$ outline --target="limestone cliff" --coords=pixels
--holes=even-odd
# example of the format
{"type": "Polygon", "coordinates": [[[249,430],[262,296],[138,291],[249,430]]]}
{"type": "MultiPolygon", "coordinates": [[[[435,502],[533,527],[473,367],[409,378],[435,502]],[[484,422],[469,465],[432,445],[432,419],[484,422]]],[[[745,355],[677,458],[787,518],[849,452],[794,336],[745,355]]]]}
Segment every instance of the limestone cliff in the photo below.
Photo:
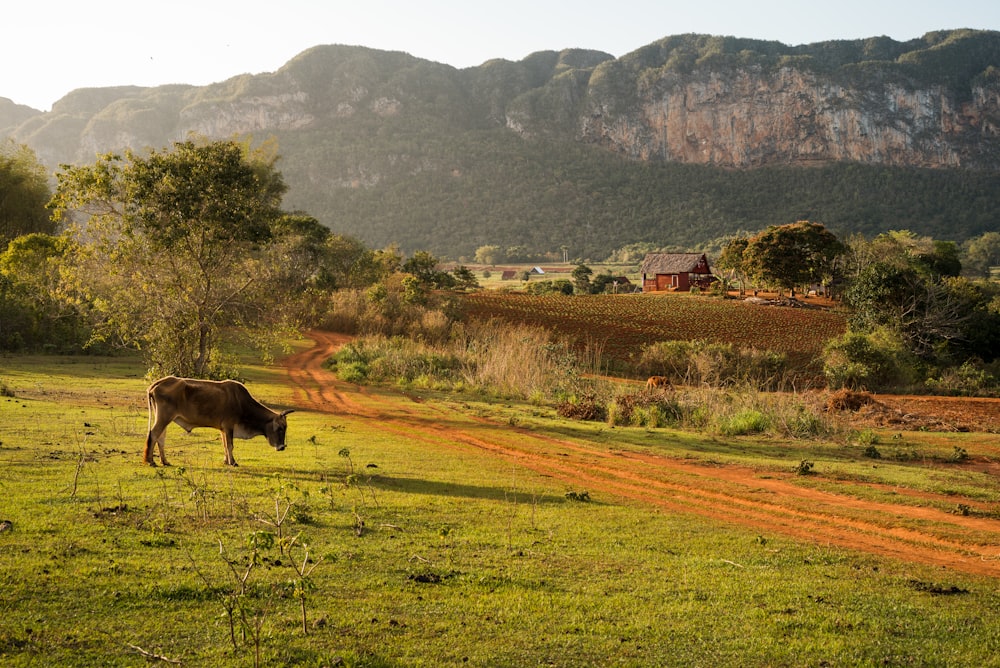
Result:
{"type": "Polygon", "coordinates": [[[621,111],[592,87],[579,126],[579,139],[598,143],[635,159],[675,161],[743,168],[777,163],[800,164],[835,161],[849,161],[887,165],[934,167],[995,167],[1000,136],[1000,90],[995,79],[973,85],[969,99],[961,100],[953,91],[941,85],[916,86],[906,81],[883,81],[863,88],[839,82],[833,78],[788,66],[770,70],[758,65],[724,70],[703,69],[686,76],[672,72],[637,82],[634,107],[621,111]]]}
{"type": "Polygon", "coordinates": [[[550,137],[596,144],[638,161],[667,161],[741,168],[777,164],[798,165],[842,161],[898,166],[995,168],[1000,163],[1000,32],[951,30],[902,43],[882,38],[791,47],[776,43],[701,35],[672,36],[617,59],[605,53],[572,49],[534,54],[517,63],[497,59],[463,71],[400,53],[341,46],[316,47],[298,56],[276,73],[240,77],[208,86],[128,87],[74,91],[58,102],[50,113],[27,117],[7,104],[8,133],[32,145],[45,161],[58,162],[89,160],[98,152],[126,147],[163,146],[194,133],[216,138],[238,134],[355,132],[391,118],[397,126],[433,128],[445,135],[503,126],[525,138],[550,137]]]}

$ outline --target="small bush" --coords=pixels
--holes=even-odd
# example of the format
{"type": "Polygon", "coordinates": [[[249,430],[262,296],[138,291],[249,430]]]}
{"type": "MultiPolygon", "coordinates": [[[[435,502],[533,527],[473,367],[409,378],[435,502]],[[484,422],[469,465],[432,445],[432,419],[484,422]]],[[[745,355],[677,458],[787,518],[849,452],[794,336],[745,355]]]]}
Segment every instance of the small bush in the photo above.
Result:
{"type": "Polygon", "coordinates": [[[870,446],[876,445],[881,441],[877,433],[870,429],[865,429],[857,434],[856,441],[859,445],[870,446]]]}
{"type": "Polygon", "coordinates": [[[729,436],[747,435],[766,432],[772,426],[771,417],[757,410],[747,409],[727,417],[719,418],[718,429],[719,433],[729,436]]]}
{"type": "Polygon", "coordinates": [[[869,390],[888,390],[912,385],[917,375],[917,362],[894,334],[882,330],[871,333],[848,332],[830,342],[826,347],[823,354],[824,365],[823,370],[828,386],[834,389],[869,390]]]}
{"type": "Polygon", "coordinates": [[[675,396],[671,393],[653,390],[644,390],[637,393],[619,395],[609,402],[606,411],[609,424],[613,426],[644,426],[650,428],[665,427],[679,422],[682,411],[675,396]]]}
{"type": "Polygon", "coordinates": [[[788,411],[777,411],[776,417],[779,429],[782,434],[798,438],[813,438],[828,435],[831,430],[822,417],[805,406],[800,404],[794,406],[788,411]]]}
{"type": "Polygon", "coordinates": [[[368,378],[368,367],[362,362],[349,362],[336,365],[337,375],[342,381],[353,383],[364,383],[368,378]]]}
{"type": "Polygon", "coordinates": [[[597,401],[593,395],[588,395],[581,398],[572,397],[559,403],[556,409],[558,414],[565,418],[592,421],[602,421],[607,419],[608,415],[607,408],[601,403],[597,401]]]}

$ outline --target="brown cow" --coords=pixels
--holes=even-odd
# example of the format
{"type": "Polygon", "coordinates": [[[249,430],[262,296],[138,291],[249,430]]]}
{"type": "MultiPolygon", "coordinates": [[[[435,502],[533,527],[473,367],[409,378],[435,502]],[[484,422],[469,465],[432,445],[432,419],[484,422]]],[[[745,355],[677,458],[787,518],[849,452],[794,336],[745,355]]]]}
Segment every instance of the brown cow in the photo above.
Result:
{"type": "Polygon", "coordinates": [[[265,435],[269,444],[279,451],[285,450],[286,416],[293,410],[287,410],[277,413],[267,408],[253,398],[243,384],[233,380],[211,381],[167,376],[153,383],[147,390],[149,409],[149,426],[144,455],[144,463],[154,466],[153,455],[154,442],[158,447],[160,460],[164,466],[169,465],[164,455],[165,429],[173,421],[189,432],[195,427],[213,427],[220,430],[225,451],[225,461],[227,465],[237,466],[233,453],[233,438],[249,439],[259,435],[265,435]]]}
{"type": "Polygon", "coordinates": [[[646,389],[649,390],[657,388],[672,389],[672,385],[667,377],[663,376],[652,376],[648,378],[646,385],[646,389]]]}

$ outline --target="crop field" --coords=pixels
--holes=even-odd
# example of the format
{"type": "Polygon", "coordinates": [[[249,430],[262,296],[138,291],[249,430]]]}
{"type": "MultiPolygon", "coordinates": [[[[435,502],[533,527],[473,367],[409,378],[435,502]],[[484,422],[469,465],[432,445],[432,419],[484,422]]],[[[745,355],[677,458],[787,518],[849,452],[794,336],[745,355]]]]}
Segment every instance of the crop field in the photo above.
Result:
{"type": "Polygon", "coordinates": [[[596,295],[580,296],[548,295],[540,296],[492,291],[481,291],[464,296],[466,314],[482,318],[496,317],[504,320],[541,326],[579,342],[592,342],[603,345],[604,353],[614,359],[627,360],[641,349],[642,345],[656,341],[705,339],[712,342],[731,343],[741,347],[781,352],[798,361],[805,361],[817,355],[829,339],[839,335],[845,330],[845,316],[841,313],[828,310],[754,305],[745,302],[692,295],[596,295]]]}

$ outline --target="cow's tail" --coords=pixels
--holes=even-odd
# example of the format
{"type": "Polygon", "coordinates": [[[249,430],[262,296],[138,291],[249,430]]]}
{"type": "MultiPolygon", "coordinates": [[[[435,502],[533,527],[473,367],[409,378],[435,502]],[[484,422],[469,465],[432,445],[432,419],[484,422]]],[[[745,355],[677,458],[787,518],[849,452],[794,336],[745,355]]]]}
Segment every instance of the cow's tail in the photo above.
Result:
{"type": "Polygon", "coordinates": [[[154,444],[152,438],[152,429],[154,418],[155,406],[153,392],[155,385],[151,385],[147,390],[148,417],[147,436],[144,453],[144,461],[151,464],[153,460],[153,452],[154,444]]]}

